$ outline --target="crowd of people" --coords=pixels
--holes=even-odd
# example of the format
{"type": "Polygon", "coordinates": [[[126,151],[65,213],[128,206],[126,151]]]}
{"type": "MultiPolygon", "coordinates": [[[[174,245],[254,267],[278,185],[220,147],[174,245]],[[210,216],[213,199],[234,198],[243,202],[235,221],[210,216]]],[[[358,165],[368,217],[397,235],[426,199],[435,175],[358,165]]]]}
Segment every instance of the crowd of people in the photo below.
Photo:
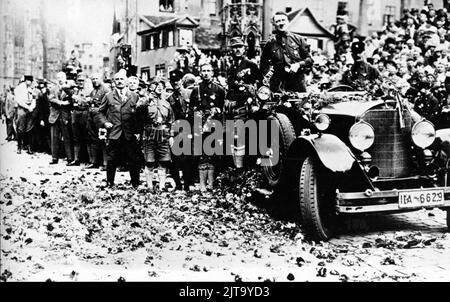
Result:
{"type": "Polygon", "coordinates": [[[390,86],[398,91],[414,105],[414,109],[421,115],[435,123],[438,128],[450,127],[445,113],[448,111],[448,98],[450,91],[450,13],[443,9],[435,9],[432,3],[420,9],[405,9],[400,20],[389,20],[381,32],[375,32],[364,38],[356,36],[354,27],[347,24],[345,18],[338,17],[336,36],[336,53],[334,57],[327,56],[319,51],[312,51],[312,57],[314,61],[312,71],[307,77],[307,85],[311,91],[319,91],[342,84],[347,84],[359,89],[372,89],[374,84],[379,83],[375,79],[379,79],[380,85],[390,86]],[[355,69],[357,64],[352,55],[352,46],[356,40],[362,43],[362,56],[366,62],[376,69],[376,75],[357,82],[346,80],[346,75],[355,69]]]}
{"type": "MultiPolygon", "coordinates": [[[[60,158],[66,158],[68,166],[79,166],[83,161],[88,169],[105,169],[108,186],[114,186],[116,168],[129,170],[132,187],[139,187],[140,172],[144,169],[147,187],[151,190],[166,190],[167,172],[171,174],[177,189],[191,190],[198,180],[202,192],[212,188],[217,170],[224,161],[220,156],[205,154],[173,154],[174,138],[185,130],[175,126],[179,120],[187,120],[191,126],[195,117],[202,119],[200,135],[204,141],[212,132],[211,120],[247,121],[261,107],[254,93],[262,85],[270,86],[271,91],[320,92],[342,84],[358,90],[369,90],[373,93],[382,88],[395,89],[403,97],[408,99],[418,113],[435,123],[437,128],[448,127],[446,115],[450,90],[450,14],[444,9],[435,10],[431,3],[421,10],[415,9],[405,10],[401,20],[388,22],[383,31],[364,38],[357,36],[354,27],[347,24],[346,18],[339,16],[335,31],[336,54],[332,57],[318,50],[310,51],[305,38],[287,31],[288,17],[284,12],[276,12],[273,17],[274,34],[264,46],[260,55],[250,59],[245,56],[246,45],[240,37],[231,38],[230,54],[220,57],[204,54],[195,47],[178,49],[179,55],[175,61],[176,68],[167,79],[157,78],[147,82],[135,76],[128,77],[125,70],[119,71],[111,81],[104,81],[102,75],[96,73],[89,78],[82,74],[74,51],[54,82],[43,80],[34,81],[33,76],[24,76],[19,85],[5,89],[2,107],[7,129],[7,140],[17,140],[17,153],[48,152],[52,157],[50,164],[57,164],[60,158]],[[154,188],[154,179],[159,181],[159,188],[154,188]]],[[[234,142],[232,161],[239,174],[252,160],[247,160],[245,143],[234,142]]],[[[195,130],[187,133],[191,140],[195,130]]]]}

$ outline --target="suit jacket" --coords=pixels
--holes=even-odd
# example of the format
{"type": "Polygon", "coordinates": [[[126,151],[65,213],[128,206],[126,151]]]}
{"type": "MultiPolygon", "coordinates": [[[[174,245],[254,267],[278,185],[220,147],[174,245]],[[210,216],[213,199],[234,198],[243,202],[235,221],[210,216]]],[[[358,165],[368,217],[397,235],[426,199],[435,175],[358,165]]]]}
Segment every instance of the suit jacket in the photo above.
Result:
{"type": "Polygon", "coordinates": [[[126,140],[135,140],[134,134],[139,134],[141,131],[136,110],[136,106],[138,99],[138,95],[135,93],[127,90],[126,97],[123,102],[116,88],[114,90],[108,93],[103,97],[102,102],[99,108],[98,119],[98,128],[104,128],[104,123],[109,122],[113,124],[113,128],[109,129],[108,139],[119,139],[123,133],[126,140]]]}
{"type": "Polygon", "coordinates": [[[50,103],[50,114],[48,120],[50,124],[54,124],[60,117],[65,125],[70,125],[71,116],[70,109],[70,105],[62,106],[56,103],[58,101],[69,100],[70,96],[65,93],[61,87],[55,85],[55,86],[51,88],[49,94],[48,99],[50,103]]]}

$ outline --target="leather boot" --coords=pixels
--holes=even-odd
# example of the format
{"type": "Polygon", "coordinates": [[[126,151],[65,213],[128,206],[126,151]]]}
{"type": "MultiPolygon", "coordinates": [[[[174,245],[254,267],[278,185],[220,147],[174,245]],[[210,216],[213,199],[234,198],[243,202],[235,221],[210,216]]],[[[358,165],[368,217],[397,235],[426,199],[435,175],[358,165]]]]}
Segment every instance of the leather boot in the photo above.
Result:
{"type": "Polygon", "coordinates": [[[131,180],[131,184],[136,190],[139,186],[140,182],[140,167],[138,166],[130,165],[129,170],[129,172],[131,180]]]}
{"type": "Polygon", "coordinates": [[[90,165],[91,164],[93,164],[94,163],[92,149],[93,149],[92,144],[87,144],[87,149],[86,147],[87,151],[90,165]]]}
{"type": "Polygon", "coordinates": [[[81,146],[79,145],[75,145],[74,148],[74,159],[73,161],[68,163],[67,166],[79,166],[80,164],[79,157],[81,149],[81,146]]]}
{"type": "Polygon", "coordinates": [[[108,184],[110,187],[114,186],[114,182],[116,171],[116,167],[115,163],[108,161],[107,164],[106,168],[107,180],[108,184]]]}

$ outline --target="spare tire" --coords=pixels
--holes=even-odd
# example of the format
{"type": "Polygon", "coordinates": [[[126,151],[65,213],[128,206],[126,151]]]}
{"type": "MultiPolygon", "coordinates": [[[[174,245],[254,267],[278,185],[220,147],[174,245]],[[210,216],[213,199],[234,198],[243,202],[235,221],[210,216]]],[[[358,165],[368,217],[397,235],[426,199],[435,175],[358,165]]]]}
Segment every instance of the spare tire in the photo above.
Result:
{"type": "MultiPolygon", "coordinates": [[[[291,122],[288,117],[284,114],[280,113],[276,113],[267,118],[268,121],[273,121],[278,124],[279,134],[279,159],[277,165],[270,165],[262,167],[265,180],[268,185],[274,189],[279,187],[288,174],[287,172],[286,159],[286,155],[288,151],[290,146],[295,139],[296,135],[294,128],[291,122]]],[[[271,143],[272,147],[274,142],[271,136],[268,132],[268,139],[271,143]]]]}

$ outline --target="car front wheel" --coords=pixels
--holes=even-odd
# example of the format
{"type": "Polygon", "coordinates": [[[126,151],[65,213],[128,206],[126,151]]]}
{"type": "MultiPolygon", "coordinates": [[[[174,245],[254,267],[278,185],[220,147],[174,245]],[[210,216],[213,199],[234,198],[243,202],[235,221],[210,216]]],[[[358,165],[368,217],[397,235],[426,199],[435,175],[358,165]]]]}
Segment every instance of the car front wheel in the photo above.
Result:
{"type": "Polygon", "coordinates": [[[287,176],[286,167],[286,160],[285,156],[290,146],[296,137],[294,128],[288,117],[284,114],[280,113],[276,113],[275,115],[269,117],[267,121],[272,121],[276,123],[278,127],[279,131],[279,141],[274,141],[274,136],[268,133],[268,143],[269,141],[272,149],[273,144],[277,144],[279,152],[278,157],[278,163],[275,165],[269,165],[263,166],[263,174],[267,184],[272,188],[276,188],[280,185],[283,180],[282,178],[287,176]]]}
{"type": "Polygon", "coordinates": [[[317,160],[311,157],[307,157],[301,167],[299,181],[299,199],[302,225],[306,232],[307,236],[316,241],[327,241],[334,235],[336,227],[336,221],[337,217],[335,207],[335,200],[336,190],[333,184],[333,179],[331,173],[328,173],[324,168],[320,166],[317,160]]]}

